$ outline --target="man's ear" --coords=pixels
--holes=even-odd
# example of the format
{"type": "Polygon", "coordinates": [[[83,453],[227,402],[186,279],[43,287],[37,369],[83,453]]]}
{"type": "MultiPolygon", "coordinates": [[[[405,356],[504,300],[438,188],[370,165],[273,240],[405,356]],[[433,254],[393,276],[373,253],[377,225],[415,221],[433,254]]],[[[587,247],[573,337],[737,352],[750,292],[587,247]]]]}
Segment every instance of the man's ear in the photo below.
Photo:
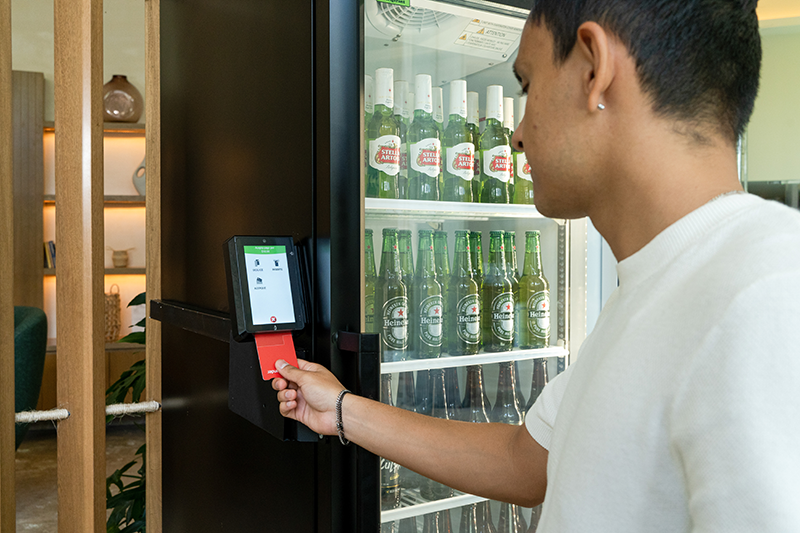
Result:
{"type": "Polygon", "coordinates": [[[613,54],[616,48],[609,38],[609,34],[597,22],[585,22],[577,29],[577,52],[582,56],[586,63],[582,81],[584,91],[587,96],[587,109],[591,114],[601,109],[597,106],[603,103],[603,96],[615,77],[613,54]]]}

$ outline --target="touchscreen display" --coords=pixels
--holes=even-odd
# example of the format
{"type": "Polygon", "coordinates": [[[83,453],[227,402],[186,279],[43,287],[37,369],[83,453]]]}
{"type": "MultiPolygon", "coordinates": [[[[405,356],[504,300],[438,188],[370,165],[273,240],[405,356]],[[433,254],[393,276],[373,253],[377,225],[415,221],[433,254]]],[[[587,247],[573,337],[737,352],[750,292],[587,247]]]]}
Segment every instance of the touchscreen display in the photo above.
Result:
{"type": "Polygon", "coordinates": [[[286,251],[286,247],[279,245],[252,245],[243,247],[247,274],[247,280],[251,309],[253,326],[273,324],[279,324],[292,323],[296,321],[286,251]]]}

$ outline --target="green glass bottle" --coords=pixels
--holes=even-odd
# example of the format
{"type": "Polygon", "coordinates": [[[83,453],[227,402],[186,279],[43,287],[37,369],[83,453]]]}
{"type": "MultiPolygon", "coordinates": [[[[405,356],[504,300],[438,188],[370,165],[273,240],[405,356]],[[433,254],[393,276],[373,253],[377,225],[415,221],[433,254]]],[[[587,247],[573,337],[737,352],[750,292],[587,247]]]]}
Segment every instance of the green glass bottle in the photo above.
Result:
{"type": "Polygon", "coordinates": [[[394,101],[392,93],[393,85],[393,70],[389,68],[380,68],[376,70],[375,85],[374,113],[367,129],[368,148],[368,162],[366,190],[366,196],[381,198],[398,198],[398,178],[400,167],[400,127],[393,113],[394,101]]]}
{"type": "MultiPolygon", "coordinates": [[[[526,204],[530,205],[534,203],[534,195],[533,191],[531,167],[528,163],[525,152],[513,150],[515,180],[513,203],[518,204],[526,204]]],[[[527,100],[527,95],[522,95],[518,101],[518,109],[517,116],[520,118],[518,124],[521,124],[523,119],[527,100]]]]}
{"type": "Polygon", "coordinates": [[[381,335],[383,355],[383,362],[401,361],[406,359],[406,352],[408,345],[408,293],[407,286],[404,282],[400,268],[400,260],[397,243],[397,230],[393,228],[384,228],[383,233],[383,242],[380,269],[375,289],[376,310],[379,309],[377,328],[381,335]]]}
{"type": "Polygon", "coordinates": [[[482,287],[483,281],[483,272],[484,258],[482,250],[482,233],[479,231],[471,231],[469,234],[469,240],[472,266],[473,270],[473,277],[478,285],[480,291],[482,287]]]}
{"type": "Polygon", "coordinates": [[[395,118],[399,125],[400,129],[400,168],[398,176],[398,198],[403,199],[408,199],[408,170],[407,165],[408,161],[407,144],[407,122],[405,118],[406,110],[406,100],[408,92],[408,82],[400,80],[394,82],[394,96],[395,100],[394,113],[395,118]]]}
{"type": "Polygon", "coordinates": [[[472,133],[467,126],[467,101],[466,80],[455,80],[450,83],[450,107],[448,124],[444,134],[444,187],[442,192],[443,200],[447,201],[468,202],[473,202],[472,185],[475,147],[472,138],[472,133]]]}
{"type": "MultiPolygon", "coordinates": [[[[444,298],[443,317],[447,321],[448,313],[447,303],[449,296],[451,276],[450,267],[449,253],[447,245],[447,233],[443,231],[434,231],[434,245],[435,263],[438,279],[442,287],[442,293],[444,298]]],[[[449,338],[447,330],[445,329],[443,335],[442,353],[446,353],[449,347],[449,338]]]]}
{"type": "Polygon", "coordinates": [[[369,148],[369,143],[368,130],[370,122],[374,113],[374,96],[373,98],[374,86],[373,77],[369,75],[365,75],[364,90],[364,138],[365,142],[364,147],[364,166],[365,176],[368,177],[369,173],[369,164],[368,160],[369,148]]]}
{"type": "Polygon", "coordinates": [[[414,284],[412,303],[413,313],[413,333],[414,351],[417,358],[435,358],[440,357],[443,339],[443,321],[444,301],[442,284],[438,281],[434,249],[433,230],[419,230],[419,238],[416,275],[414,284]]]}
{"type": "Polygon", "coordinates": [[[409,160],[408,164],[409,198],[415,200],[439,200],[439,183],[441,152],[441,134],[432,118],[431,79],[429,75],[422,74],[415,76],[415,103],[414,120],[407,133],[408,153],[409,160]]]}
{"type": "Polygon", "coordinates": [[[512,285],[506,270],[504,246],[503,241],[503,231],[491,231],[489,257],[486,273],[482,289],[482,317],[483,343],[485,351],[490,352],[508,351],[512,349],[514,333],[514,316],[515,306],[512,285]]]}
{"type": "Polygon", "coordinates": [[[521,317],[520,312],[522,311],[520,303],[519,284],[519,277],[517,265],[517,258],[515,242],[515,231],[509,231],[504,233],[504,244],[506,259],[507,275],[512,284],[512,291],[514,295],[515,307],[514,341],[513,346],[518,348],[520,338],[519,333],[520,329],[521,317]]]}
{"type": "Polygon", "coordinates": [[[414,262],[412,242],[412,234],[410,230],[405,229],[397,231],[398,239],[398,247],[400,258],[400,269],[406,286],[410,288],[413,284],[415,271],[414,270],[414,262]]]}
{"type": "MultiPolygon", "coordinates": [[[[433,118],[440,135],[440,139],[443,139],[444,131],[443,93],[442,88],[433,86],[432,89],[433,118]]],[[[443,173],[444,169],[443,158],[440,158],[440,172],[438,177],[440,196],[441,200],[444,187],[444,182],[443,173]]]]}
{"type": "Polygon", "coordinates": [[[450,355],[472,355],[478,353],[481,343],[480,312],[481,306],[479,285],[475,280],[472,265],[469,240],[469,232],[464,230],[456,230],[455,235],[455,244],[453,266],[453,271],[451,276],[446,311],[446,321],[450,355]]]}
{"type": "MultiPolygon", "coordinates": [[[[509,140],[509,146],[511,146],[511,142],[514,132],[514,99],[510,97],[503,97],[503,131],[509,140]]],[[[513,154],[510,160],[510,177],[508,186],[509,188],[509,197],[513,203],[514,193],[515,195],[514,165],[513,154]]],[[[512,148],[512,155],[513,153],[513,146],[512,148]]]]}
{"type": "Polygon", "coordinates": [[[480,203],[510,203],[509,189],[511,154],[510,142],[502,127],[503,116],[502,103],[502,86],[492,85],[487,88],[487,101],[486,124],[484,131],[481,135],[479,144],[481,171],[481,190],[480,203]]]}
{"type": "Polygon", "coordinates": [[[472,142],[475,148],[473,170],[472,188],[473,192],[473,202],[480,202],[481,179],[480,174],[480,162],[479,141],[480,137],[479,124],[479,94],[476,92],[467,92],[467,124],[472,136],[472,142]]]}
{"type": "Polygon", "coordinates": [[[526,246],[522,277],[520,281],[520,299],[524,306],[523,320],[520,326],[521,337],[520,342],[520,348],[541,348],[549,346],[550,326],[550,311],[549,284],[542,271],[540,244],[540,233],[536,231],[527,231],[526,236],[526,246]]]}
{"type": "Polygon", "coordinates": [[[376,333],[374,317],[375,307],[375,288],[377,277],[373,241],[373,229],[365,229],[365,331],[368,333],[376,333]]]}
{"type": "MultiPolygon", "coordinates": [[[[388,510],[400,507],[401,491],[399,469],[399,465],[387,459],[381,457],[380,462],[381,504],[381,510],[388,510]]],[[[393,407],[391,384],[392,380],[392,374],[383,374],[381,377],[380,400],[383,403],[393,407]]]]}

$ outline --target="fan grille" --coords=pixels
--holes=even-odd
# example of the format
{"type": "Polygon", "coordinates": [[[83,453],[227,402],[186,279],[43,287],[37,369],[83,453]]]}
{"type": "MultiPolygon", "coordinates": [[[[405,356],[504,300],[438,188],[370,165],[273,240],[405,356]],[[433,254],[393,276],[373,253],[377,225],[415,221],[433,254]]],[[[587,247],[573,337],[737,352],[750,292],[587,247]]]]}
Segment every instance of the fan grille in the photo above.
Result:
{"type": "Polygon", "coordinates": [[[388,4],[378,3],[379,13],[386,21],[390,25],[397,27],[400,32],[410,30],[421,32],[440,29],[444,22],[454,17],[454,15],[423,8],[399,6],[388,4]]]}

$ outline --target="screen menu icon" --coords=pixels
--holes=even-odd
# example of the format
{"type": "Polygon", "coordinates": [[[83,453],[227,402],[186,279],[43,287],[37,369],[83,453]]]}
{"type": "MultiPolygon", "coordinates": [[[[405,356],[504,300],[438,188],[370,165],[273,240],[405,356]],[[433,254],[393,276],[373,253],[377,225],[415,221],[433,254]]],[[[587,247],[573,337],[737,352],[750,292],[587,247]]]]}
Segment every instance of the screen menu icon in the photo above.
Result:
{"type": "Polygon", "coordinates": [[[244,251],[253,326],[280,323],[290,323],[295,321],[294,304],[293,300],[285,246],[275,245],[264,245],[260,246],[244,246],[244,251]]]}

